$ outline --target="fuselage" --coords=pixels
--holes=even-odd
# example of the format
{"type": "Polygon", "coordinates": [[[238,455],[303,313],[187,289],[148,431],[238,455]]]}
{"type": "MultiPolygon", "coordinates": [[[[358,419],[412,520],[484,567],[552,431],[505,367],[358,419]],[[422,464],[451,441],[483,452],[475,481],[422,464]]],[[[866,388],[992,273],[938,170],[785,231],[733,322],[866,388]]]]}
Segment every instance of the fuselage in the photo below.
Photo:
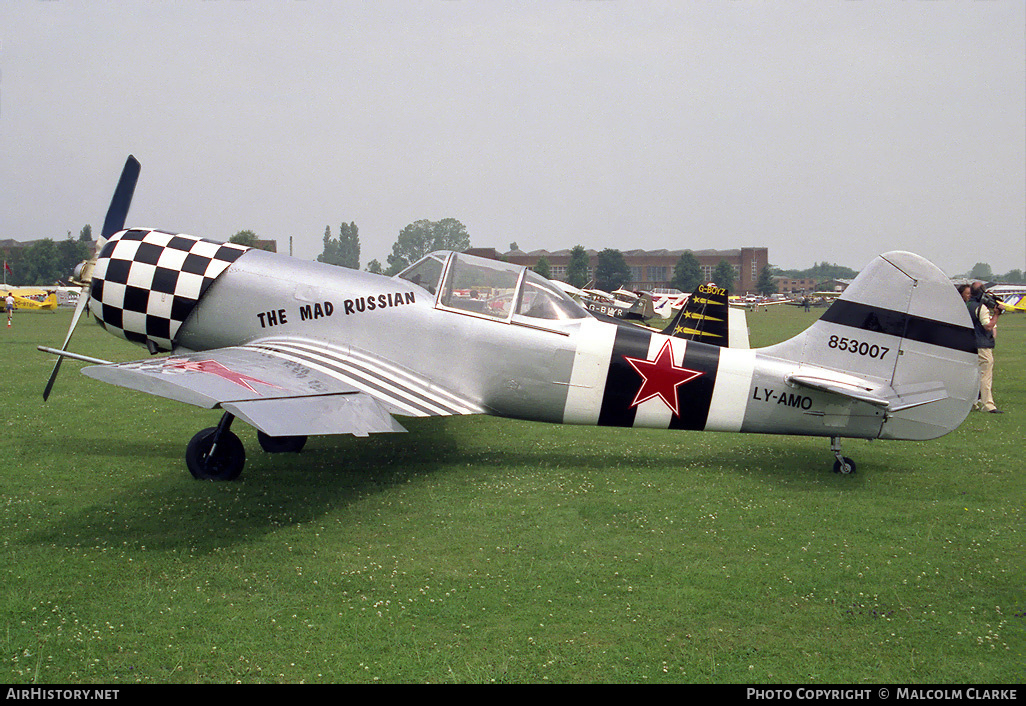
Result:
{"type": "MultiPolygon", "coordinates": [[[[384,401],[394,413],[412,415],[485,413],[514,418],[560,423],[868,438],[931,438],[948,432],[966,416],[973,379],[959,372],[974,352],[931,339],[921,343],[877,326],[880,315],[907,316],[874,306],[845,304],[858,318],[817,323],[805,334],[775,347],[759,350],[728,348],[667,336],[645,328],[599,321],[551,283],[523,267],[457,253],[434,253],[394,278],[160,231],[132,230],[115,235],[100,255],[93,278],[94,313],[108,330],[158,351],[190,352],[244,346],[272,353],[300,370],[311,366],[384,401]],[[935,394],[934,369],[899,361],[901,349],[925,345],[924,353],[949,381],[943,394],[935,394]],[[416,389],[420,400],[409,406],[403,397],[416,389]],[[888,408],[900,405],[914,411],[889,414],[888,408]],[[851,342],[856,348],[842,351],[837,342],[851,342]],[[942,350],[947,359],[928,352],[942,350]]],[[[929,330],[964,332],[964,327],[937,321],[929,330]]],[[[880,265],[881,277],[908,278],[890,265],[880,265]]]]}
{"type": "Polygon", "coordinates": [[[177,343],[182,350],[198,350],[299,339],[315,342],[324,358],[377,357],[499,416],[558,423],[706,430],[833,435],[843,420],[847,436],[876,437],[880,432],[883,414],[872,406],[788,387],[782,380],[794,364],[767,358],[757,361],[756,351],[730,349],[665,336],[645,329],[603,322],[587,314],[575,319],[497,318],[476,315],[440,305],[439,295],[399,277],[388,277],[251,250],[231,265],[211,286],[179,331],[177,343]]]}

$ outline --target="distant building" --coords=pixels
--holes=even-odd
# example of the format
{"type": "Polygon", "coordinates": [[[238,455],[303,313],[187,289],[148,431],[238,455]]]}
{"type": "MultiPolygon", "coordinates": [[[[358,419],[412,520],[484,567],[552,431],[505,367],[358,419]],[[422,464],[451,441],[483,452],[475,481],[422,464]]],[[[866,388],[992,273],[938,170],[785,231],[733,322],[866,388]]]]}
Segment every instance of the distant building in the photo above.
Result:
{"type": "Polygon", "coordinates": [[[29,247],[43,240],[48,240],[44,238],[45,239],[39,239],[28,241],[20,241],[9,239],[0,240],[0,250],[9,251],[14,251],[29,247]]]}
{"type": "Polygon", "coordinates": [[[851,279],[829,279],[831,280],[821,281],[818,286],[819,291],[825,291],[844,292],[853,280],[851,279]]]}
{"type": "MultiPolygon", "coordinates": [[[[764,247],[745,247],[731,250],[692,250],[702,269],[702,279],[711,280],[713,272],[721,260],[726,260],[735,270],[735,282],[732,292],[740,294],[755,293],[760,272],[768,262],[768,249],[764,247]]],[[[685,249],[671,250],[663,249],[650,251],[636,249],[621,251],[632,273],[631,281],[624,285],[627,289],[643,291],[671,287],[675,267],[685,249]]],[[[555,251],[539,250],[528,252],[514,250],[501,254],[493,249],[474,249],[474,254],[480,254],[484,251],[495,253],[499,259],[533,268],[543,256],[548,262],[552,279],[565,280],[570,258],[570,249],[564,249],[555,251]]],[[[587,249],[589,261],[588,278],[593,277],[598,260],[599,251],[587,249]]]]}
{"type": "Polygon", "coordinates": [[[783,276],[775,276],[772,278],[777,287],[777,292],[781,294],[801,294],[816,291],[818,280],[811,278],[806,278],[796,279],[783,276]]]}

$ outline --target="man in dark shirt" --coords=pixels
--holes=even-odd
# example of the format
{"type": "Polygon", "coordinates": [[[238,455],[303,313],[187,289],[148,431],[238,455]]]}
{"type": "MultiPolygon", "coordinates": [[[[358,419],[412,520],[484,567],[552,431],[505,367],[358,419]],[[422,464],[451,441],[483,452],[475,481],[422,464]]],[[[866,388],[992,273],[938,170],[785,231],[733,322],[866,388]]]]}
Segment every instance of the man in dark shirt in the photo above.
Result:
{"type": "Polygon", "coordinates": [[[965,301],[972,320],[977,344],[981,379],[980,386],[980,396],[976,407],[990,413],[1003,413],[996,406],[992,393],[993,379],[995,337],[999,310],[992,311],[982,300],[985,285],[981,282],[975,282],[970,286],[960,287],[959,290],[965,301]]]}

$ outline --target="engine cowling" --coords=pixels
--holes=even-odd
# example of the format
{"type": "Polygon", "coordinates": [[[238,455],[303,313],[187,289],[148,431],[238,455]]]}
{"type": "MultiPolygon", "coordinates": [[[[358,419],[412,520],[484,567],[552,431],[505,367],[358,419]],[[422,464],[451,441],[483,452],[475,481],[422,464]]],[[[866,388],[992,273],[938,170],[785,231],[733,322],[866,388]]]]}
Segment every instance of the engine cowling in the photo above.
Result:
{"type": "Polygon", "coordinates": [[[116,232],[102,248],[92,274],[90,294],[90,310],[105,329],[115,335],[149,347],[151,351],[172,351],[178,330],[213,281],[250,248],[245,246],[149,229],[132,229],[116,232]]]}

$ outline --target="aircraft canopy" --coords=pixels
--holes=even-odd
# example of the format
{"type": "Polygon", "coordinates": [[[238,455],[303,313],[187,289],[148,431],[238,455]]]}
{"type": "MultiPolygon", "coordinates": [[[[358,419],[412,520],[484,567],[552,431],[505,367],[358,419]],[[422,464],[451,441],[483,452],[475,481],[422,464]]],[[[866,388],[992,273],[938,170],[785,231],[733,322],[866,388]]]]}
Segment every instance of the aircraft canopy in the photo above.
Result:
{"type": "Polygon", "coordinates": [[[563,291],[548,280],[524,266],[460,253],[439,253],[430,254],[401,273],[399,277],[425,288],[434,295],[438,289],[436,304],[438,308],[508,321],[514,316],[533,319],[562,320],[588,318],[589,314],[563,291]],[[444,271],[444,282],[439,286],[444,271]]]}

